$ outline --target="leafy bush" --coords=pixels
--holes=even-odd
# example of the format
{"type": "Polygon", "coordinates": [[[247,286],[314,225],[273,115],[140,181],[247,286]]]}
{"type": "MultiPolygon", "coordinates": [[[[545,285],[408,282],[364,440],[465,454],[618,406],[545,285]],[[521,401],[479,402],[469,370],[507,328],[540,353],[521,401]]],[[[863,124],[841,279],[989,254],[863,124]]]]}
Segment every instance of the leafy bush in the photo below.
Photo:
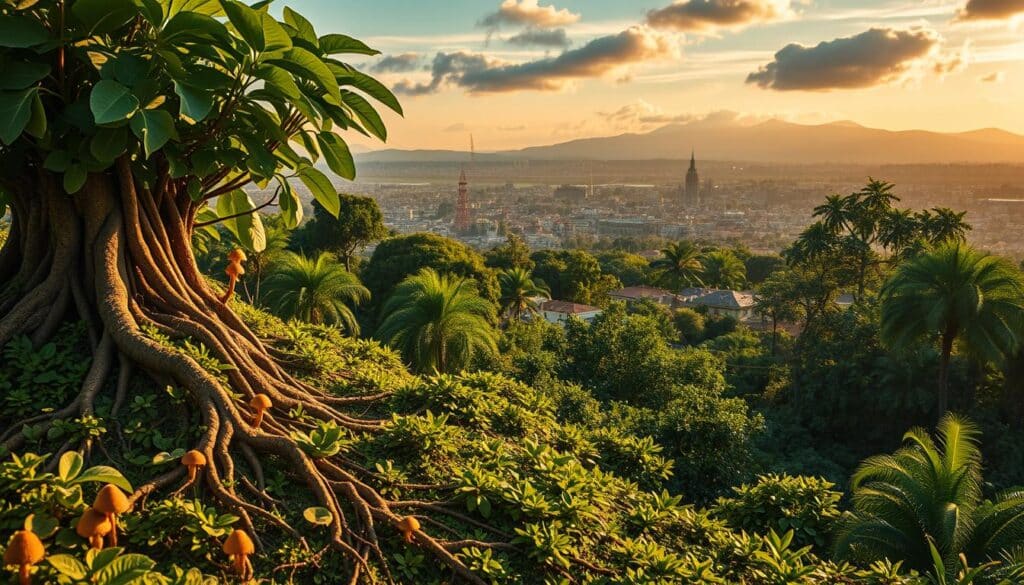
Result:
{"type": "Polygon", "coordinates": [[[15,420],[38,413],[44,408],[54,408],[66,404],[79,389],[90,364],[91,359],[83,346],[85,329],[83,324],[66,325],[56,336],[56,340],[35,348],[30,339],[24,336],[16,338],[5,346],[2,352],[4,367],[0,369],[0,419],[15,420]]]}
{"type": "Polygon", "coordinates": [[[818,551],[827,545],[834,525],[840,514],[838,507],[842,494],[833,490],[834,484],[819,478],[770,474],[759,477],[755,484],[745,484],[733,488],[735,495],[718,499],[712,510],[713,514],[724,519],[734,528],[750,532],[779,531],[793,531],[795,546],[814,545],[818,551]]]}

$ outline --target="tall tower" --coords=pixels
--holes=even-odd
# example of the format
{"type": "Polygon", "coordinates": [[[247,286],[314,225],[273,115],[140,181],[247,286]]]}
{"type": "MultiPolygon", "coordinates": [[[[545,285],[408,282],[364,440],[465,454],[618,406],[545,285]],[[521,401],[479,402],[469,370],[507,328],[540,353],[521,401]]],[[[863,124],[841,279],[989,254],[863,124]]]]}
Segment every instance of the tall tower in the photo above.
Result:
{"type": "Polygon", "coordinates": [[[456,206],[456,211],[453,226],[456,233],[465,233],[469,231],[470,225],[470,215],[468,189],[468,183],[464,169],[462,168],[458,185],[458,194],[456,206]]]}
{"type": "Polygon", "coordinates": [[[685,188],[684,195],[686,203],[693,206],[700,205],[700,183],[695,161],[695,154],[692,150],[690,165],[685,178],[685,188]]]}

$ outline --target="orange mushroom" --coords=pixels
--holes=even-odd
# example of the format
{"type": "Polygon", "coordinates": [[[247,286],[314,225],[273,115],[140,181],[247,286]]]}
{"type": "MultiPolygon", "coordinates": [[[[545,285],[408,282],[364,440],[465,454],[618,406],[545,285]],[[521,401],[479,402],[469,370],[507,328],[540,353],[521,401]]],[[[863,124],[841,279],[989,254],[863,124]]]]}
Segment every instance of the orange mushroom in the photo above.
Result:
{"type": "Polygon", "coordinates": [[[407,543],[413,543],[413,537],[416,531],[420,530],[420,522],[413,516],[405,516],[398,522],[397,526],[398,530],[402,533],[407,543]]]}
{"type": "Polygon", "coordinates": [[[204,454],[197,450],[189,450],[181,459],[182,465],[186,466],[188,470],[188,477],[186,485],[190,485],[195,481],[198,469],[206,465],[207,464],[207,460],[204,454]]]}
{"type": "Polygon", "coordinates": [[[79,520],[76,526],[76,531],[78,535],[89,540],[90,547],[98,550],[103,548],[103,539],[110,533],[113,528],[112,524],[105,514],[92,508],[87,508],[79,520]]]}
{"type": "Polygon", "coordinates": [[[247,534],[243,530],[236,529],[229,536],[224,543],[222,548],[223,552],[229,556],[239,577],[244,581],[251,579],[253,574],[253,567],[248,557],[256,551],[253,542],[247,534]]]}
{"type": "Polygon", "coordinates": [[[31,566],[42,560],[45,555],[45,550],[41,541],[35,533],[29,530],[22,530],[15,532],[4,554],[4,565],[15,565],[19,567],[19,585],[30,585],[30,574],[31,566]]]}
{"type": "Polygon", "coordinates": [[[257,429],[260,427],[265,411],[273,406],[269,397],[265,394],[256,394],[249,402],[250,407],[255,410],[253,427],[257,429]]]}
{"type": "Polygon", "coordinates": [[[110,541],[110,546],[117,546],[117,515],[125,512],[130,508],[130,504],[125,494],[117,487],[111,484],[108,484],[99,491],[93,505],[93,509],[103,514],[111,522],[110,541]]]}
{"type": "Polygon", "coordinates": [[[225,304],[233,295],[238,278],[246,273],[242,264],[247,259],[243,250],[237,248],[228,253],[228,263],[225,272],[229,278],[228,287],[224,294],[219,300],[225,304]]]}

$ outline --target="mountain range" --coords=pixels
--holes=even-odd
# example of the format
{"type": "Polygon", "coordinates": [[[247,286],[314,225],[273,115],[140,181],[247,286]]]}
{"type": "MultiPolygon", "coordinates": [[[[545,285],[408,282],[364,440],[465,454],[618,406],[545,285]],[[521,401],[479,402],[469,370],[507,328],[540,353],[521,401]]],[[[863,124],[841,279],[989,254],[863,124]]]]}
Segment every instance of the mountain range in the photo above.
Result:
{"type": "MultiPolygon", "coordinates": [[[[845,121],[816,125],[805,125],[775,119],[755,124],[706,120],[665,126],[647,133],[631,133],[605,137],[579,139],[550,145],[475,155],[478,161],[542,160],[628,160],[687,159],[693,149],[701,160],[743,161],[767,163],[806,164],[838,163],[861,164],[1024,163],[1024,137],[1004,130],[991,128],[958,133],[943,133],[920,130],[894,131],[866,127],[853,122],[845,121]]],[[[452,150],[403,150],[388,149],[360,153],[356,157],[362,162],[457,162],[469,160],[469,153],[452,150]]]]}

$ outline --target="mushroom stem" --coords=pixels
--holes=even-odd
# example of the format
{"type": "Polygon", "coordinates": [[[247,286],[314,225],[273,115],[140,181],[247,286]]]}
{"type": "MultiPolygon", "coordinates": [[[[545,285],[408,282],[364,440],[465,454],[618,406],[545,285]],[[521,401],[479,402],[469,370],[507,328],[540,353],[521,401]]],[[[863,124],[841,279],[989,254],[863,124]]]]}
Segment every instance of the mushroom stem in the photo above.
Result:
{"type": "Polygon", "coordinates": [[[263,419],[264,411],[263,409],[257,409],[255,413],[254,421],[253,426],[256,430],[259,428],[263,419]]]}
{"type": "Polygon", "coordinates": [[[191,484],[196,481],[197,470],[197,466],[191,465],[187,467],[188,473],[187,484],[191,484]]]}
{"type": "Polygon", "coordinates": [[[111,530],[109,536],[110,547],[116,547],[118,542],[117,539],[117,518],[116,514],[109,514],[108,517],[111,523],[111,530]]]}
{"type": "Polygon", "coordinates": [[[30,585],[30,571],[31,565],[26,563],[19,566],[19,585],[30,585]]]}
{"type": "Polygon", "coordinates": [[[247,559],[245,555],[237,554],[232,556],[234,563],[235,570],[239,577],[244,577],[245,572],[245,568],[247,559]]]}
{"type": "Polygon", "coordinates": [[[97,534],[92,536],[89,540],[91,548],[99,550],[103,548],[103,537],[97,534]]]}

